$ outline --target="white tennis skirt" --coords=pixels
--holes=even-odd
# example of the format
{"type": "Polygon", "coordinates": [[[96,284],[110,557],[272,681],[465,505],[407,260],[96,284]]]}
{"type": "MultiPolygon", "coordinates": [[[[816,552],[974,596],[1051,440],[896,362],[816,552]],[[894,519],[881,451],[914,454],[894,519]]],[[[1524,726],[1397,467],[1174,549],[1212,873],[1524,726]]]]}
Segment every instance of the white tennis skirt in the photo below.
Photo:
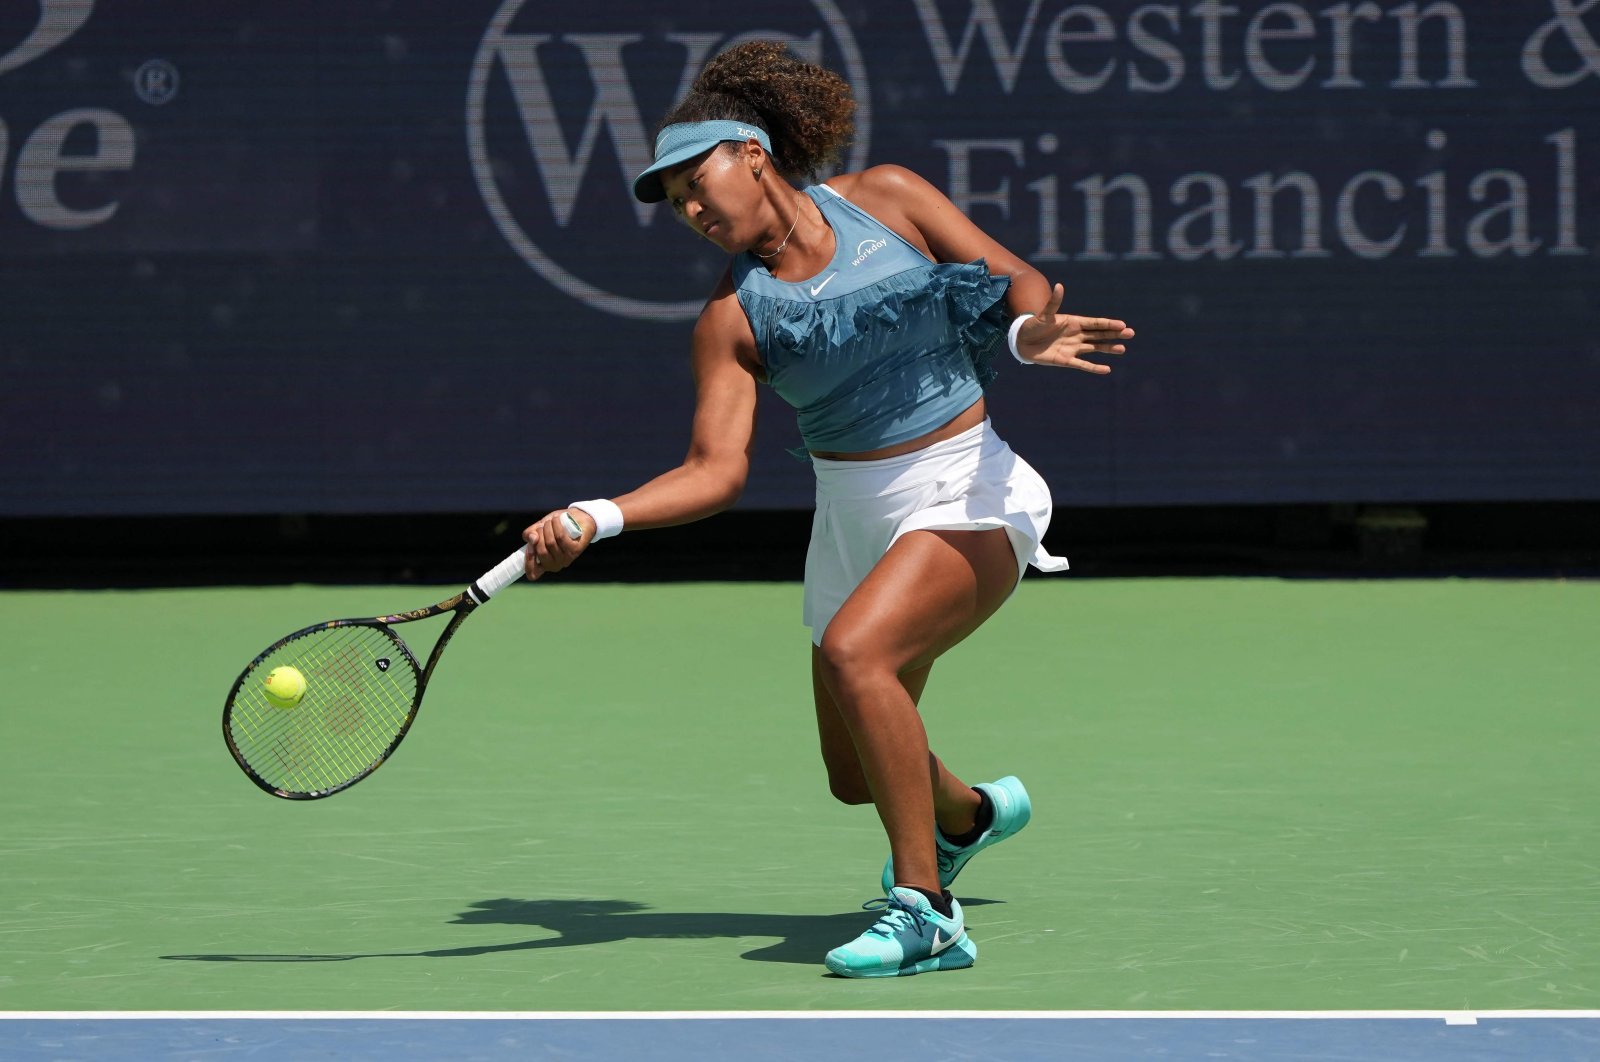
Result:
{"type": "Polygon", "coordinates": [[[806,563],[803,612],[814,643],[820,645],[825,628],[848,597],[899,537],[912,530],[966,530],[1005,529],[1016,556],[1019,579],[1028,564],[1048,573],[1067,569],[1067,560],[1047,554],[1041,544],[1052,516],[1052,502],[1047,485],[1035,470],[1009,448],[986,421],[952,438],[906,455],[871,461],[846,461],[812,458],[817,480],[816,507],[806,563]]]}

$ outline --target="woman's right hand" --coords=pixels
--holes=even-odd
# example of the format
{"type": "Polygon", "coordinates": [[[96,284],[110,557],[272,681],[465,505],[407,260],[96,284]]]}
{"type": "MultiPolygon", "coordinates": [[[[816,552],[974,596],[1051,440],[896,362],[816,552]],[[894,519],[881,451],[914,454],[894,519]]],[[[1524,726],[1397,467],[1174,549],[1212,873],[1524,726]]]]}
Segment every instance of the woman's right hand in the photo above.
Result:
{"type": "Polygon", "coordinates": [[[526,545],[525,573],[528,580],[536,580],[547,574],[564,570],[582,554],[592,539],[597,526],[589,514],[579,509],[558,509],[549,513],[523,530],[522,537],[526,545]],[[563,516],[569,516],[581,530],[581,538],[574,540],[570,535],[563,516]]]}

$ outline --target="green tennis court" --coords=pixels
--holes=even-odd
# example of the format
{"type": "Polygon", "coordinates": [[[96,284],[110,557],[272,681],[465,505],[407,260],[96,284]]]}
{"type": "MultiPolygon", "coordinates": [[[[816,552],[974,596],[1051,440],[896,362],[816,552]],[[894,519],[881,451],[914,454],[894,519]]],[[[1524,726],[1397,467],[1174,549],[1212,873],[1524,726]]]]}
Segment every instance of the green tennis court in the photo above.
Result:
{"type": "Polygon", "coordinates": [[[814,750],[806,652],[795,584],[518,585],[484,608],[451,645],[407,743],[374,777],[332,800],[296,804],[264,796],[235,768],[220,739],[220,704],[239,668],[274,637],[320,618],[415,607],[456,587],[383,586],[0,594],[6,703],[0,718],[0,1010],[960,1010],[1493,1009],[1594,1007],[1600,986],[1599,586],[1581,581],[1028,580],[999,617],[937,667],[923,706],[935,748],[970,782],[1018,773],[1032,792],[1036,818],[1025,834],[978,859],[958,883],[981,959],[971,972],[863,983],[824,977],[822,953],[865,927],[885,848],[872,811],[832,803],[814,750]]]}

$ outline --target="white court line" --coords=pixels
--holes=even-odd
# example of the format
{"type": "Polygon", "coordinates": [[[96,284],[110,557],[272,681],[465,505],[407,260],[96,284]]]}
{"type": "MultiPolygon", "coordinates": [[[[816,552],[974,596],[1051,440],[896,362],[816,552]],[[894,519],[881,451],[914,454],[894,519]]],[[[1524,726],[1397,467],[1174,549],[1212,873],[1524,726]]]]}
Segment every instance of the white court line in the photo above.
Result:
{"type": "Polygon", "coordinates": [[[1338,1010],[1138,1011],[1134,1010],[984,1011],[939,1010],[869,1011],[532,1011],[0,1011],[0,1020],[90,1021],[97,1020],[264,1020],[275,1021],[306,1020],[339,1021],[401,1020],[416,1021],[542,1020],[589,1021],[820,1020],[962,1019],[967,1020],[1222,1020],[1245,1021],[1282,1020],[1438,1020],[1454,1025],[1476,1024],[1478,1020],[1511,1019],[1600,1019],[1600,1010],[1338,1010]]]}

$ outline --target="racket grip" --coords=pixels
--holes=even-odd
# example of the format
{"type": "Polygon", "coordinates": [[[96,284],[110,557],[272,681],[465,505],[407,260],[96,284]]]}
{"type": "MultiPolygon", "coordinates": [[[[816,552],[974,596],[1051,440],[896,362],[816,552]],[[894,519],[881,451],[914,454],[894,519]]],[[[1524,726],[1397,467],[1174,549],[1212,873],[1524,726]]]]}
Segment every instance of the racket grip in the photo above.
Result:
{"type": "MultiPolygon", "coordinates": [[[[470,596],[480,605],[502,590],[525,576],[526,546],[520,548],[478,579],[469,589],[470,596]]],[[[562,525],[570,538],[576,541],[582,537],[582,529],[570,515],[564,512],[561,516],[562,525]]]]}
{"type": "Polygon", "coordinates": [[[467,593],[480,605],[513,583],[525,576],[526,546],[517,550],[473,583],[467,593]]]}

